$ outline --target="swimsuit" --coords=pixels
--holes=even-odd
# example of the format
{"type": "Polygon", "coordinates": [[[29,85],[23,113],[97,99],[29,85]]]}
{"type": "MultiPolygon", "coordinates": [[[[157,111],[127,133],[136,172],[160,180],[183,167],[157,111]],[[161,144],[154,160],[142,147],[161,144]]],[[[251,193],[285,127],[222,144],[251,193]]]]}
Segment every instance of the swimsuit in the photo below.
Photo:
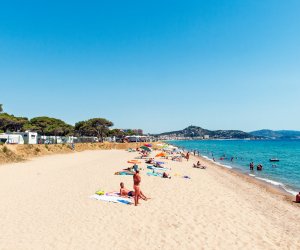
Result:
{"type": "Polygon", "coordinates": [[[140,195],[140,187],[138,185],[134,185],[135,196],[136,195],[140,195]]]}
{"type": "Polygon", "coordinates": [[[128,197],[129,196],[133,197],[133,191],[129,191],[128,193],[128,197]]]}

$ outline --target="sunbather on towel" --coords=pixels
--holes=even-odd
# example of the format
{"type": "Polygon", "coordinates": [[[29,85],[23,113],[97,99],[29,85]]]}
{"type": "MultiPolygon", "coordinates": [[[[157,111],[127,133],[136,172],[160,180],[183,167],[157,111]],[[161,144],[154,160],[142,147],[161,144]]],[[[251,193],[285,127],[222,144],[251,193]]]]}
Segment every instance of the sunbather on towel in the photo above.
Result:
{"type": "MultiPolygon", "coordinates": [[[[134,191],[130,191],[127,189],[125,187],[123,182],[121,182],[120,185],[120,196],[125,196],[134,197],[135,193],[134,191]]],[[[144,199],[142,200],[147,200],[147,198],[140,190],[140,198],[144,199]]]]}
{"type": "Polygon", "coordinates": [[[193,164],[193,167],[196,168],[205,169],[206,167],[205,166],[201,166],[200,161],[198,161],[197,164],[193,164]]]}
{"type": "Polygon", "coordinates": [[[149,158],[151,159],[144,161],[148,164],[154,164],[155,163],[153,158],[149,158]]]}
{"type": "Polygon", "coordinates": [[[158,168],[163,168],[159,162],[157,162],[153,165],[158,168]]]}
{"type": "Polygon", "coordinates": [[[198,161],[197,164],[193,164],[193,167],[197,167],[201,166],[200,161],[198,161]]]}
{"type": "Polygon", "coordinates": [[[127,189],[125,187],[123,182],[121,182],[120,185],[120,196],[128,196],[133,197],[134,195],[134,191],[130,191],[127,189]]]}
{"type": "Polygon", "coordinates": [[[165,171],[162,176],[162,178],[167,178],[171,179],[171,178],[165,171]]]}

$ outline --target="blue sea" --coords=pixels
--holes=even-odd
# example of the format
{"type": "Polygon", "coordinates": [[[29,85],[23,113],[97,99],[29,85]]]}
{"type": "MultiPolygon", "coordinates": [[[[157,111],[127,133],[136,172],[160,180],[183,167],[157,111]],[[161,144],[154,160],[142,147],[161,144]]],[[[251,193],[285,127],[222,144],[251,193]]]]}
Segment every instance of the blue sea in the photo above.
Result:
{"type": "Polygon", "coordinates": [[[294,195],[300,191],[300,140],[202,140],[196,141],[169,141],[168,143],[185,149],[189,151],[198,150],[202,156],[212,160],[214,158],[217,163],[225,167],[235,169],[260,180],[279,187],[294,195]],[[259,163],[263,165],[263,171],[256,171],[256,167],[259,163]],[[252,160],[254,163],[254,171],[249,171],[249,165],[252,160]],[[279,162],[270,162],[270,158],[276,158],[280,160],[279,162]]]}

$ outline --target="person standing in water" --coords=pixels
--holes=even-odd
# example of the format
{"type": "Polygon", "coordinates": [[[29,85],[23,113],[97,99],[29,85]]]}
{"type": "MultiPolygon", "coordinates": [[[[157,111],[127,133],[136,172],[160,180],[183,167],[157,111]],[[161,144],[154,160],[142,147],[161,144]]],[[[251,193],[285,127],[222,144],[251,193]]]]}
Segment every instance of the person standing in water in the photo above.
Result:
{"type": "Polygon", "coordinates": [[[260,163],[257,167],[257,171],[262,171],[263,167],[260,163]]]}
{"type": "Polygon", "coordinates": [[[252,161],[250,164],[250,170],[253,171],[254,169],[254,163],[252,161]]]}

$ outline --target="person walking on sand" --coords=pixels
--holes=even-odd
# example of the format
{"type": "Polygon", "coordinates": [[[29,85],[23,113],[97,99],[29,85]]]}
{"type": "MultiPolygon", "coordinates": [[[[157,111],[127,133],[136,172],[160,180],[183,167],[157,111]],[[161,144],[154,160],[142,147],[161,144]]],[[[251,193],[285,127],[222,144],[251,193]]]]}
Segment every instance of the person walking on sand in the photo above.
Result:
{"type": "Polygon", "coordinates": [[[186,157],[187,161],[189,161],[189,152],[187,152],[186,157]]]}
{"type": "Polygon", "coordinates": [[[136,206],[140,203],[138,203],[140,195],[140,187],[141,177],[139,173],[139,172],[138,168],[135,172],[134,176],[133,174],[133,178],[134,186],[133,184],[134,192],[134,198],[135,206],[136,206]]]}

